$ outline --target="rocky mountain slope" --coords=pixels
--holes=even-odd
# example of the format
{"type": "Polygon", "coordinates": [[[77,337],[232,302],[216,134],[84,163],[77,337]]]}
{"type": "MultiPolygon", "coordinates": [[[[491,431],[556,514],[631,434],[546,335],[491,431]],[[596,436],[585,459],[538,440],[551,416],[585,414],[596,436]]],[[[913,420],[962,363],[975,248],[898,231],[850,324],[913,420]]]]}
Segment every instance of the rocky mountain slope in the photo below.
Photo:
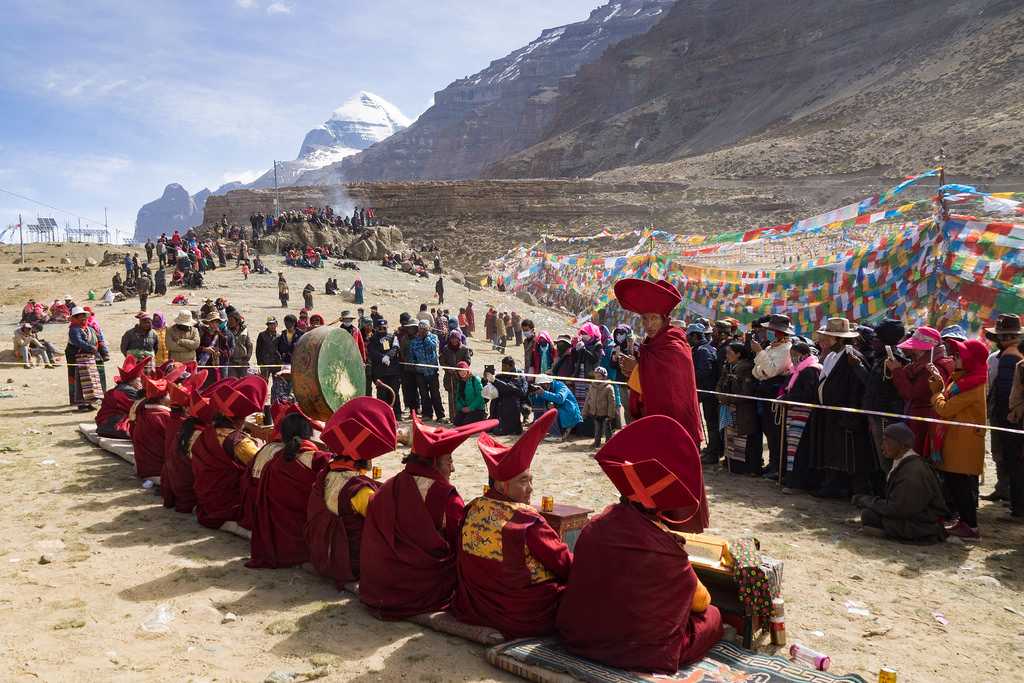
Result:
{"type": "MultiPolygon", "coordinates": [[[[277,162],[277,182],[280,187],[300,183],[303,174],[323,167],[357,153],[407,127],[411,122],[397,107],[383,98],[366,91],[360,91],[333,112],[329,120],[306,133],[296,160],[277,162]]],[[[168,186],[161,198],[147,204],[139,212],[136,224],[135,239],[140,240],[168,231],[189,227],[200,222],[207,197],[221,195],[236,189],[274,188],[275,174],[272,168],[250,183],[231,182],[212,190],[205,188],[191,197],[193,208],[189,210],[180,193],[188,194],[180,184],[175,183],[168,186]]]]}
{"type": "Polygon", "coordinates": [[[646,35],[622,41],[560,88],[545,140],[486,169],[488,177],[572,177],[603,173],[606,178],[791,177],[870,172],[893,176],[931,166],[943,146],[951,170],[976,177],[1024,175],[1019,152],[1024,132],[1024,4],[1014,0],[784,0],[768,3],[745,0],[693,0],[679,4],[646,35]]]}
{"type": "Polygon", "coordinates": [[[552,119],[561,90],[558,85],[575,74],[582,65],[595,61],[607,48],[631,36],[645,33],[667,13],[676,0],[615,0],[595,9],[585,21],[544,30],[535,41],[495,61],[478,73],[456,81],[435,94],[435,103],[410,128],[363,152],[301,179],[303,185],[352,180],[456,179],[477,177],[484,166],[536,143],[552,119]]]}
{"type": "MultiPolygon", "coordinates": [[[[141,207],[137,215],[135,239],[142,242],[148,237],[157,237],[162,233],[185,228],[201,222],[203,215],[203,208],[197,208],[196,203],[184,187],[177,183],[167,185],[161,197],[141,207]]],[[[201,197],[205,208],[205,197],[201,197]]],[[[208,197],[210,191],[204,191],[208,197]]]]}

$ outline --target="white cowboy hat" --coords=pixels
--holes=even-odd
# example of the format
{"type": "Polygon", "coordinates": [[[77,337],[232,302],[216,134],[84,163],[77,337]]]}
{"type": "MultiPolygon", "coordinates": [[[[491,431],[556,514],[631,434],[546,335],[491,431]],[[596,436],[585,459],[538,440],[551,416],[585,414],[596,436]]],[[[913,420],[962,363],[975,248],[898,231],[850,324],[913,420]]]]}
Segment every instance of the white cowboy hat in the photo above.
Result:
{"type": "Polygon", "coordinates": [[[174,325],[193,325],[193,319],[192,314],[188,311],[179,311],[174,320],[174,325]]]}
{"type": "Polygon", "coordinates": [[[79,315],[84,315],[89,313],[83,309],[81,306],[75,306],[70,313],[72,317],[79,315]]]}

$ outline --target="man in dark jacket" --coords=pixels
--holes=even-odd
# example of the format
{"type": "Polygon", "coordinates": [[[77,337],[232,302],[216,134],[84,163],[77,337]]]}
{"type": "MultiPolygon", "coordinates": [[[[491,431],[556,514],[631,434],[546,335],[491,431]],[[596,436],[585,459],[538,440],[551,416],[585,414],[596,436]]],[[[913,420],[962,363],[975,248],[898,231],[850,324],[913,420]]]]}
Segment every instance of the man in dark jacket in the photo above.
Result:
{"type": "Polygon", "coordinates": [[[154,286],[148,269],[142,270],[136,282],[136,286],[140,305],[140,311],[146,312],[147,308],[147,301],[148,297],[153,291],[154,286]]]}
{"type": "Polygon", "coordinates": [[[291,364],[293,350],[300,337],[302,336],[302,332],[296,329],[297,319],[294,315],[289,314],[285,316],[284,320],[285,324],[285,330],[277,337],[277,349],[283,364],[291,364]]]}
{"type": "Polygon", "coordinates": [[[271,316],[266,319],[266,329],[258,334],[255,347],[255,351],[257,363],[260,367],[261,376],[267,379],[281,368],[282,362],[281,356],[277,345],[278,331],[278,323],[275,317],[271,316]]]}
{"type": "MultiPolygon", "coordinates": [[[[905,404],[892,379],[892,373],[884,367],[891,351],[893,358],[904,365],[910,361],[897,347],[905,335],[905,328],[900,320],[887,319],[878,324],[869,343],[864,365],[854,366],[864,385],[863,408],[867,410],[902,414],[905,404]]],[[[868,416],[868,424],[879,465],[881,475],[887,473],[893,462],[884,454],[882,447],[882,439],[884,428],[894,420],[878,416],[868,416]]]]}
{"type": "MultiPolygon", "coordinates": [[[[417,323],[408,312],[403,312],[400,316],[397,337],[400,349],[399,354],[400,361],[404,363],[410,363],[414,362],[411,355],[410,344],[417,331],[417,323]]],[[[401,383],[404,405],[407,410],[419,412],[419,399],[416,367],[408,365],[401,365],[401,383]]]]}
{"type": "Polygon", "coordinates": [[[139,360],[152,359],[158,351],[159,345],[158,337],[152,329],[152,317],[148,314],[140,313],[137,318],[137,324],[125,332],[121,339],[120,346],[121,353],[125,356],[133,355],[139,360]]]}
{"type": "MultiPolygon", "coordinates": [[[[701,391],[715,391],[720,374],[720,367],[717,361],[717,350],[710,340],[710,330],[701,323],[693,323],[687,327],[687,341],[691,345],[697,389],[701,391]]],[[[708,444],[702,457],[708,462],[715,463],[719,460],[724,449],[719,428],[718,401],[715,395],[699,393],[698,395],[707,428],[708,444]]]]}
{"type": "Polygon", "coordinates": [[[933,470],[913,449],[915,434],[903,423],[895,423],[885,428],[882,443],[883,452],[892,462],[887,478],[885,496],[881,498],[869,495],[855,495],[852,502],[862,509],[861,520],[864,526],[883,530],[886,536],[897,540],[922,543],[942,542],[947,536],[942,520],[950,515],[941,487],[933,470]]]}
{"type": "Polygon", "coordinates": [[[528,384],[525,378],[516,367],[514,359],[510,356],[505,356],[501,362],[501,372],[495,375],[487,373],[484,377],[485,381],[493,385],[498,390],[498,398],[490,400],[490,418],[499,420],[499,425],[492,433],[498,435],[518,435],[522,433],[522,407],[526,404],[528,392],[528,384]]]}
{"type": "Polygon", "coordinates": [[[387,386],[390,390],[378,386],[376,390],[378,398],[392,405],[397,419],[401,418],[402,411],[400,397],[402,368],[399,357],[400,345],[395,335],[389,334],[387,321],[383,319],[377,321],[374,331],[367,344],[367,353],[371,368],[371,375],[373,382],[380,381],[387,386]]]}

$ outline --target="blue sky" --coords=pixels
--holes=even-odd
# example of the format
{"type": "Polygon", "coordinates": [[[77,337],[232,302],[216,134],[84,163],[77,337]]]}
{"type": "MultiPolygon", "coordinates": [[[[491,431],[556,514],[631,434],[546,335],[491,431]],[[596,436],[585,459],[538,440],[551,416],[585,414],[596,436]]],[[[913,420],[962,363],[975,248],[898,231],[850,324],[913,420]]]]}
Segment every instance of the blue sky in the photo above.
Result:
{"type": "MultiPolygon", "coordinates": [[[[536,38],[542,29],[583,19],[601,0],[149,0],[3,0],[0,37],[0,187],[100,221],[108,206],[111,226],[130,236],[138,207],[160,195],[168,182],[181,182],[191,193],[240,178],[248,180],[269,167],[273,159],[294,159],[306,131],[324,121],[336,107],[363,88],[394,102],[407,116],[416,117],[429,105],[434,92],[536,38]]],[[[0,230],[15,221],[20,210],[31,223],[37,215],[53,215],[61,225],[73,218],[0,193],[0,230]]]]}

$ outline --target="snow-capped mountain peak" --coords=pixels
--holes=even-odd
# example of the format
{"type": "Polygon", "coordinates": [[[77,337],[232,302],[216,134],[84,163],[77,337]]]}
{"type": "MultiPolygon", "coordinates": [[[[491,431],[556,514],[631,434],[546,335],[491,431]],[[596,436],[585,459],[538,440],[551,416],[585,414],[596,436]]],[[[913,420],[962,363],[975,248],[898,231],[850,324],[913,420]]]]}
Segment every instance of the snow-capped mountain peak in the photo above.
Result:
{"type": "Polygon", "coordinates": [[[327,122],[309,132],[303,142],[298,156],[299,160],[330,157],[332,161],[338,160],[336,150],[362,150],[407,127],[411,122],[397,107],[383,98],[366,91],[361,91],[333,111],[327,122]]]}

